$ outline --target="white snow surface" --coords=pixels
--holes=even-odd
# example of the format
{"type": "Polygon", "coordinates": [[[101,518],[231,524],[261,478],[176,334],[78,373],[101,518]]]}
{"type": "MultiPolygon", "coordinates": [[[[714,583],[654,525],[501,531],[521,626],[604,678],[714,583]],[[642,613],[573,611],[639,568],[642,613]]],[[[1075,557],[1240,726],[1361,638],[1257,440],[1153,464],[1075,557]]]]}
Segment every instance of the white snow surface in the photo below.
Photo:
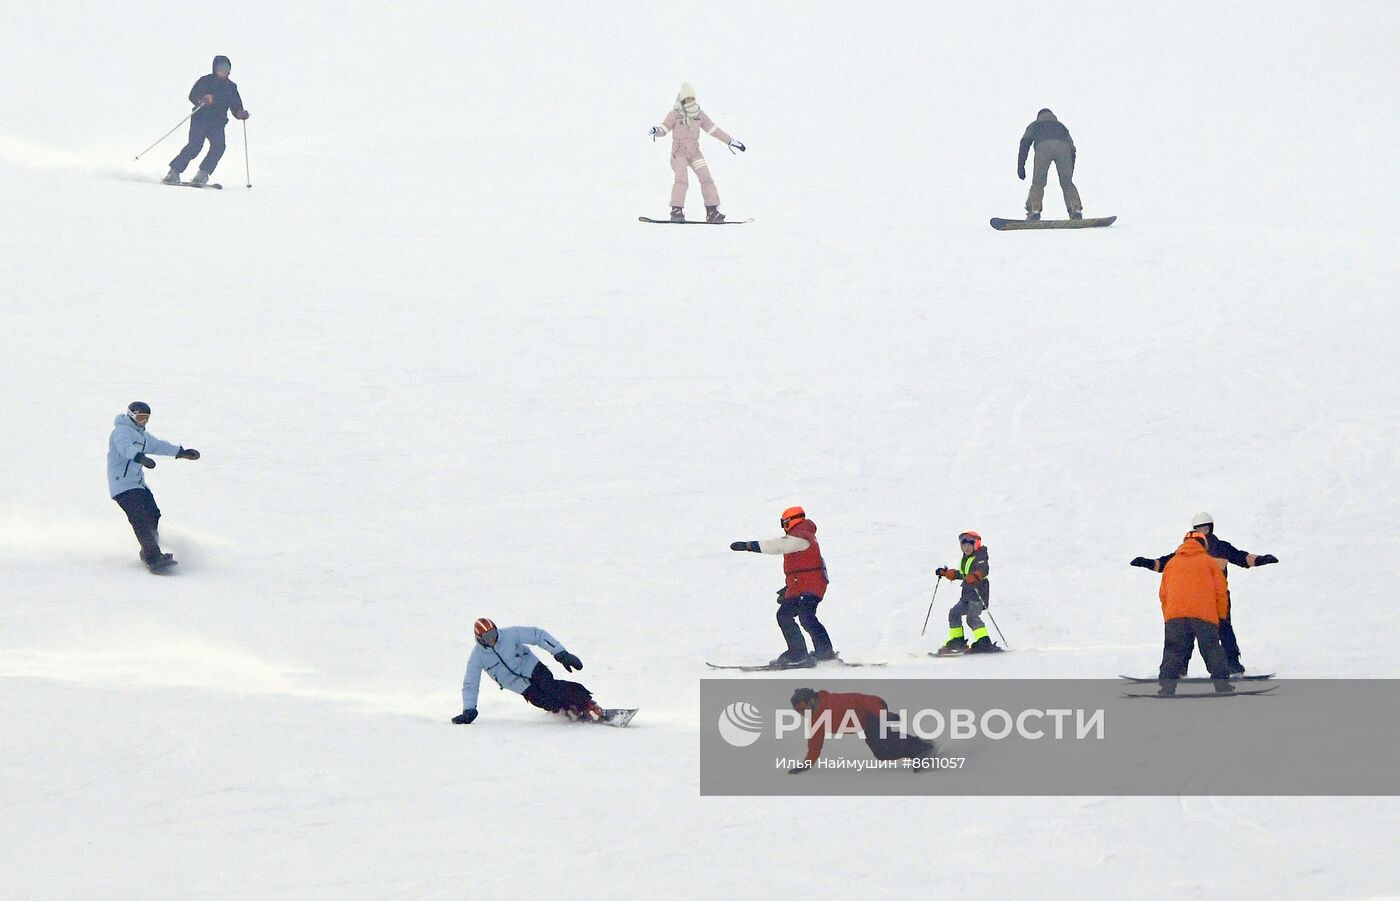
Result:
{"type": "MultiPolygon", "coordinates": [[[[10,435],[0,521],[0,895],[9,898],[687,897],[1364,898],[1400,892],[1394,798],[700,798],[698,696],[705,661],[764,661],[782,647],[773,617],[778,561],[728,552],[729,541],[776,536],[778,512],[800,502],[815,520],[834,581],[821,613],[847,658],[892,661],[881,677],[1101,677],[1154,671],[1161,641],[1156,579],[1126,561],[1173,550],[1198,508],[1213,511],[1223,537],[1282,562],[1231,579],[1246,665],[1295,677],[1395,677],[1399,420],[1396,310],[1400,7],[1390,3],[1068,4],[426,3],[331,8],[306,2],[102,5],[63,1],[6,6],[0,123],[0,384],[10,435]],[[473,618],[545,626],[586,662],[582,677],[605,705],[642,708],[628,730],[572,727],[485,686],[477,725],[452,727],[473,618]],[[179,571],[152,578],[105,486],[103,452],[112,417],[134,398],[153,404],[152,432],[205,454],[149,472],[179,571]],[[186,112],[185,93],[216,52],[229,55],[248,109],[253,189],[244,188],[243,127],[231,122],[218,193],[157,186],[184,129],[136,164],[130,158],[186,112]],[[1013,175],[1020,131],[1047,104],[1074,132],[1086,212],[1120,220],[1097,232],[996,233],[986,218],[1018,215],[1026,186],[1013,175]],[[683,79],[746,155],[704,138],[726,212],[758,221],[726,229],[652,227],[635,218],[666,213],[669,144],[647,140],[683,79]],[[935,566],[956,561],[955,535],[978,528],[991,550],[995,616],[1017,652],[986,660],[932,661],[949,592],[920,639],[935,566]]],[[[1046,215],[1063,212],[1052,180],[1046,215]]]]}

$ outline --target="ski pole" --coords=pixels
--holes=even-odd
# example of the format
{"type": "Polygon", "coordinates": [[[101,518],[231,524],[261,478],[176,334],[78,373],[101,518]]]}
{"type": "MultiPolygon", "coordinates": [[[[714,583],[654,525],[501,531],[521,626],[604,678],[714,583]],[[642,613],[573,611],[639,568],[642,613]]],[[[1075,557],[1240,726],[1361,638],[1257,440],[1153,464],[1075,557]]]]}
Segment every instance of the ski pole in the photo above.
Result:
{"type": "Polygon", "coordinates": [[[252,188],[249,161],[247,131],[246,118],[242,120],[243,126],[243,132],[245,148],[245,176],[246,188],[252,188]]]}
{"type": "Polygon", "coordinates": [[[1000,639],[1001,638],[1003,647],[1009,649],[1009,645],[1006,641],[994,618],[990,613],[989,609],[984,609],[984,611],[993,624],[997,631],[1000,639]]]}
{"type": "Polygon", "coordinates": [[[164,134],[156,141],[134,157],[132,161],[138,161],[142,156],[161,143],[186,122],[200,109],[205,105],[201,103],[177,124],[164,134]]]}
{"type": "Polygon", "coordinates": [[[942,579],[939,577],[935,584],[935,588],[933,593],[924,625],[921,631],[921,636],[926,635],[926,630],[936,598],[937,591],[941,584],[942,579]]]}

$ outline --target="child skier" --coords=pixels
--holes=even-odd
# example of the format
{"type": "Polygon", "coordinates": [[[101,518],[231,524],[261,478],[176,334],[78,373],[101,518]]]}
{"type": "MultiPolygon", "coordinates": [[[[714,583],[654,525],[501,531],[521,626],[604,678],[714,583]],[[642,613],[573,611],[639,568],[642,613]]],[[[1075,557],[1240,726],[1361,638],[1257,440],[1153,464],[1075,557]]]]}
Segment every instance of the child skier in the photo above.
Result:
{"type": "Polygon", "coordinates": [[[694,89],[688,84],[683,84],[677,95],[674,107],[660,126],[652,126],[649,132],[654,140],[669,133],[672,137],[671,163],[675,176],[670,199],[671,222],[686,222],[683,207],[688,187],[688,169],[693,169],[699,180],[708,223],[722,223],[725,218],[718,208],[720,202],[718,192],[699,146],[699,136],[702,130],[727,144],[734,151],[745,151],[747,147],[719,128],[697,104],[694,89]]]}
{"type": "Polygon", "coordinates": [[[940,567],[935,570],[936,575],[951,581],[959,580],[963,582],[960,600],[949,609],[949,640],[937,652],[937,656],[948,656],[966,653],[990,653],[1004,650],[990,640],[988,630],[979,615],[989,606],[989,565],[988,552],[977,532],[969,531],[959,534],[959,542],[963,556],[958,567],[940,567]],[[969,646],[964,636],[963,617],[973,629],[974,642],[969,646]]]}

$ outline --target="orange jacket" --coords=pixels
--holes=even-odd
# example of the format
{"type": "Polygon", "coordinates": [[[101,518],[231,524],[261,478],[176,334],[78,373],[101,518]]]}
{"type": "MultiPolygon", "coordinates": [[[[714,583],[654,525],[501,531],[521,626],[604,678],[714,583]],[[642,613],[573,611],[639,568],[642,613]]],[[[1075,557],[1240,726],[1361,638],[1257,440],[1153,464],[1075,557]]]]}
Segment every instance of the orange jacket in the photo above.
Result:
{"type": "Polygon", "coordinates": [[[876,696],[858,693],[831,693],[820,689],[817,693],[818,705],[812,713],[813,732],[808,741],[807,761],[813,765],[820,757],[824,741],[828,734],[835,735],[845,731],[851,731],[848,714],[854,712],[856,720],[863,724],[868,717],[874,717],[878,720],[881,711],[887,708],[886,701],[876,696]]]}
{"type": "Polygon", "coordinates": [[[1163,570],[1159,594],[1164,620],[1180,618],[1194,618],[1216,623],[1228,614],[1228,591],[1221,561],[1209,556],[1206,548],[1196,539],[1186,539],[1163,570]]]}

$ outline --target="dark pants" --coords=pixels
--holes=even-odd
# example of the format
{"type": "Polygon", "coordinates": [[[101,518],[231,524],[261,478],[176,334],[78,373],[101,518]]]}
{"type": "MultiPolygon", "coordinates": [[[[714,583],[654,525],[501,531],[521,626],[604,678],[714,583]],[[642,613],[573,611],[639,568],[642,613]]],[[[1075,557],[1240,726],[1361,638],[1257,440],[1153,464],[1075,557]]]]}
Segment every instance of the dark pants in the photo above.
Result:
{"type": "Polygon", "coordinates": [[[226,150],[225,131],[226,121],[204,123],[191,121],[188,143],[170,163],[170,168],[182,174],[190,163],[200,152],[207,138],[210,148],[198,169],[203,172],[211,175],[226,150]]]}
{"type": "Polygon", "coordinates": [[[1219,629],[1216,624],[1201,619],[1181,617],[1165,621],[1163,655],[1158,678],[1165,681],[1180,679],[1185,675],[1194,642],[1198,644],[1209,673],[1213,679],[1224,680],[1228,678],[1229,669],[1225,653],[1221,646],[1219,629]]]}
{"type": "Polygon", "coordinates": [[[921,758],[933,755],[936,751],[936,746],[931,741],[915,736],[905,735],[891,727],[883,738],[880,735],[880,726],[878,717],[866,716],[862,722],[866,743],[877,760],[890,760],[906,758],[921,758]]]}
{"type": "Polygon", "coordinates": [[[592,700],[591,692],[580,683],[557,679],[544,663],[538,663],[531,676],[531,684],[522,695],[532,705],[553,713],[564,711],[584,711],[592,700]]]}
{"type": "MultiPolygon", "coordinates": [[[[1219,639],[1226,658],[1228,668],[1233,672],[1244,671],[1240,661],[1241,655],[1235,632],[1232,625],[1230,616],[1219,619],[1219,639]]],[[[1191,658],[1188,650],[1187,662],[1188,666],[1191,658]]]]}
{"type": "Polygon", "coordinates": [[[780,600],[776,618],[789,650],[795,654],[803,654],[807,653],[806,642],[798,627],[798,623],[812,638],[814,652],[819,654],[832,651],[832,645],[827,629],[817,620],[816,611],[821,599],[812,594],[802,594],[795,598],[785,598],[780,600]]]}
{"type": "Polygon", "coordinates": [[[128,490],[117,495],[114,500],[125,513],[141,547],[141,558],[143,562],[150,563],[162,556],[158,540],[158,527],[161,513],[149,489],[143,487],[128,490]]]}

